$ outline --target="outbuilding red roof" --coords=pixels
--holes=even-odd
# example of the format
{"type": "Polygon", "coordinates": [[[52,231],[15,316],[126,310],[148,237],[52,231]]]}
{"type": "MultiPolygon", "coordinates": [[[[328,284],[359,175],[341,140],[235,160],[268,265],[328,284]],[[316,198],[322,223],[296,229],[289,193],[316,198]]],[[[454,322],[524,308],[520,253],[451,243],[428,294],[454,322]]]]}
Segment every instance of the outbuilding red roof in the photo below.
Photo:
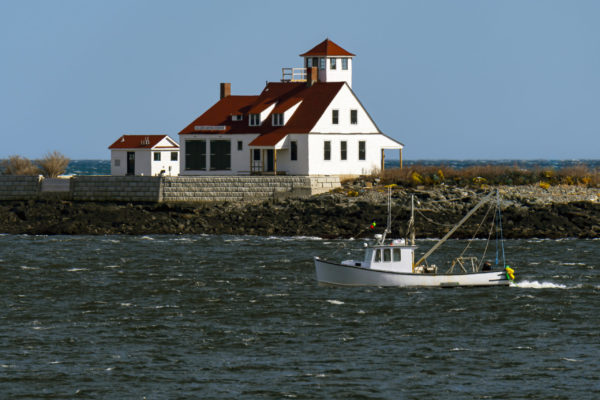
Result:
{"type": "Polygon", "coordinates": [[[310,50],[300,55],[301,57],[312,56],[354,56],[356,55],[347,51],[332,41],[327,39],[322,42],[310,50]]]}
{"type": "Polygon", "coordinates": [[[108,149],[139,149],[146,148],[150,149],[156,146],[159,142],[165,138],[168,138],[169,141],[173,143],[173,145],[167,147],[161,146],[161,148],[178,148],[179,146],[167,135],[123,135],[115,142],[108,149]]]}
{"type": "Polygon", "coordinates": [[[268,134],[276,132],[280,134],[295,133],[309,133],[315,125],[333,99],[346,82],[318,82],[309,87],[305,82],[269,82],[259,96],[228,96],[220,100],[208,110],[182,130],[179,134],[196,134],[200,133],[237,134],[243,133],[254,134],[268,134]],[[264,120],[260,126],[249,126],[248,113],[259,113],[273,104],[277,104],[274,110],[281,113],[295,105],[302,101],[285,126],[273,126],[271,118],[264,120]],[[230,115],[239,115],[243,115],[242,121],[233,121],[230,115]]]}

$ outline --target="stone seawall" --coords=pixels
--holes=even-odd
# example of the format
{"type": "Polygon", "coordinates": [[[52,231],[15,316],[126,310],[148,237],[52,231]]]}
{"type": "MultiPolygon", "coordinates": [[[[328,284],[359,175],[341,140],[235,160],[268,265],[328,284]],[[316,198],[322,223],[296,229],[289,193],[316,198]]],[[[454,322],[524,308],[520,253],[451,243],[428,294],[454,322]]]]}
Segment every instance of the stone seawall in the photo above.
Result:
{"type": "Polygon", "coordinates": [[[330,191],[341,186],[339,178],[328,176],[211,176],[177,177],[121,176],[76,176],[69,179],[46,179],[39,177],[11,176],[0,176],[0,200],[31,200],[54,197],[67,200],[80,201],[169,202],[251,202],[273,199],[277,200],[293,197],[305,197],[330,191]]]}
{"type": "Polygon", "coordinates": [[[14,176],[0,175],[0,200],[25,200],[38,198],[41,191],[41,178],[37,176],[14,176]]]}

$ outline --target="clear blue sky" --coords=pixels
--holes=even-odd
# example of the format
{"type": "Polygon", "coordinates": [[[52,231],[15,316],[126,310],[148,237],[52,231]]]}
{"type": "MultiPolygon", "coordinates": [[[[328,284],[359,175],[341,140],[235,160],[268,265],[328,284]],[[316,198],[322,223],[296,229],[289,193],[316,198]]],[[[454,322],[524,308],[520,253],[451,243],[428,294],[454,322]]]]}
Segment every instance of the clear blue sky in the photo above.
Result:
{"type": "Polygon", "coordinates": [[[160,1],[0,0],[0,159],[16,153],[33,159],[55,149],[74,159],[109,159],[108,146],[122,134],[165,133],[177,139],[178,132],[218,100],[218,82],[232,82],[232,94],[259,94],[266,82],[281,79],[281,67],[301,66],[300,54],[328,37],[355,55],[353,89],[383,132],[405,144],[404,156],[408,159],[543,159],[600,158],[600,1],[499,1],[348,1],[160,1]]]}

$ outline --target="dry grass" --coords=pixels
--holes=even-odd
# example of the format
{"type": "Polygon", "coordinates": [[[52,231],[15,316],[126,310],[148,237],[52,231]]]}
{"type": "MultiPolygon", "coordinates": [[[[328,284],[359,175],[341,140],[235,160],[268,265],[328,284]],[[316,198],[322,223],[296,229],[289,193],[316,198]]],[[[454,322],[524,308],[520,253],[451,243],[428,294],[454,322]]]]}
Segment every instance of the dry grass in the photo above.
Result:
{"type": "Polygon", "coordinates": [[[67,167],[70,160],[58,151],[54,151],[54,152],[46,154],[45,157],[37,161],[38,165],[39,163],[40,170],[43,176],[49,178],[55,178],[64,173],[67,167]]]}
{"type": "Polygon", "coordinates": [[[585,164],[556,170],[537,168],[530,170],[520,168],[516,166],[474,166],[458,169],[442,165],[434,166],[415,165],[401,169],[397,168],[384,170],[380,177],[384,184],[396,184],[404,186],[432,186],[440,184],[463,186],[499,185],[518,185],[541,184],[545,186],[549,186],[562,184],[567,185],[577,185],[591,187],[600,187],[600,170],[590,170],[585,164]]]}
{"type": "Polygon", "coordinates": [[[28,159],[17,155],[13,155],[15,156],[11,156],[6,160],[2,160],[2,173],[5,175],[18,175],[35,176],[40,174],[39,168],[35,165],[28,159]]]}

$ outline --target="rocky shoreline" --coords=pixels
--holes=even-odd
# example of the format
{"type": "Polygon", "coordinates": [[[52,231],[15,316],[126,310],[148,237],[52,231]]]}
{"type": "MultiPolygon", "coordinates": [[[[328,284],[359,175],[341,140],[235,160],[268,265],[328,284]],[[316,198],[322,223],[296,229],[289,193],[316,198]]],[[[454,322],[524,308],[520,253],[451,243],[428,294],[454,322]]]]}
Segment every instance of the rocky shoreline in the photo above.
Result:
{"type": "MultiPolygon", "coordinates": [[[[94,235],[115,234],[222,234],[275,236],[314,236],[326,238],[359,238],[384,230],[387,210],[385,188],[350,187],[305,199],[289,199],[251,204],[218,203],[184,204],[81,202],[54,200],[0,201],[0,233],[15,234],[90,234],[94,235]],[[373,220],[377,222],[376,228],[370,231],[369,226],[373,220]]],[[[544,188],[533,186],[498,187],[502,197],[504,235],[508,238],[600,238],[600,189],[572,186],[544,188]]],[[[431,189],[394,188],[392,196],[392,213],[394,220],[393,237],[403,237],[410,212],[410,194],[415,194],[418,208],[416,218],[417,238],[437,238],[442,236],[476,204],[490,189],[474,189],[439,187],[431,189]]],[[[486,211],[484,206],[455,234],[455,238],[469,238],[474,235],[486,211]]],[[[478,230],[477,237],[487,237],[489,232],[486,228],[478,230]]]]}

